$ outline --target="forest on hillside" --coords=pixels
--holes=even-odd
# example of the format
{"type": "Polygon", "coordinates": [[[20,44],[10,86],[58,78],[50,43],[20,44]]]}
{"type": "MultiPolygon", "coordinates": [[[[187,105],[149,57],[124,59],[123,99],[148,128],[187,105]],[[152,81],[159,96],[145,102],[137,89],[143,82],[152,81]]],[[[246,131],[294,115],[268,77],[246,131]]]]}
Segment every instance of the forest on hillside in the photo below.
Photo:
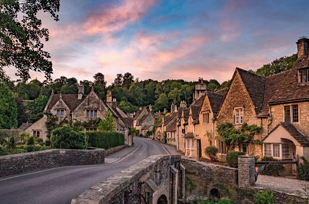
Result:
{"type": "MultiPolygon", "coordinates": [[[[106,86],[104,74],[98,73],[93,76],[93,81],[84,80],[85,94],[89,93],[92,87],[99,97],[105,101],[107,90],[111,91],[113,96],[117,101],[118,107],[128,114],[138,110],[140,107],[144,107],[151,104],[154,112],[163,111],[165,107],[168,111],[172,102],[179,107],[180,101],[185,100],[187,104],[191,104],[194,91],[194,87],[197,81],[193,81],[189,82],[184,80],[165,80],[160,82],[155,80],[150,79],[141,81],[134,77],[130,72],[122,74],[117,74],[113,82],[110,86],[106,86]]],[[[4,79],[0,85],[0,117],[0,128],[15,128],[27,121],[34,122],[43,116],[43,111],[53,90],[54,94],[77,94],[79,81],[73,77],[62,76],[54,80],[50,80],[40,81],[36,79],[29,81],[12,81],[8,78],[4,79]],[[6,110],[5,107],[14,107],[10,111],[6,110]],[[8,124],[5,118],[9,118],[12,122],[8,124]]],[[[263,66],[255,71],[250,71],[262,76],[269,76],[291,68],[294,64],[297,58],[296,53],[294,55],[277,59],[270,63],[263,66]]],[[[220,84],[216,79],[204,80],[208,91],[217,91],[229,86],[230,80],[220,84]]]]}

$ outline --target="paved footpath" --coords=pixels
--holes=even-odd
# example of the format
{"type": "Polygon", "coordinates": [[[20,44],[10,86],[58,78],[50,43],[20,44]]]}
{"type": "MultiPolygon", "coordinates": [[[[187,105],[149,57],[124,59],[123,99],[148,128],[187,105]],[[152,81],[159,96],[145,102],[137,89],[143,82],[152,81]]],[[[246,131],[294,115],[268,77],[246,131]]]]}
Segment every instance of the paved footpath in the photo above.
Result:
{"type": "Polygon", "coordinates": [[[280,191],[288,194],[299,195],[309,198],[309,183],[308,181],[304,181],[293,179],[286,178],[282,177],[275,177],[271,176],[259,175],[256,184],[255,188],[269,189],[277,191],[280,191]],[[304,191],[306,190],[307,192],[304,191]]]}

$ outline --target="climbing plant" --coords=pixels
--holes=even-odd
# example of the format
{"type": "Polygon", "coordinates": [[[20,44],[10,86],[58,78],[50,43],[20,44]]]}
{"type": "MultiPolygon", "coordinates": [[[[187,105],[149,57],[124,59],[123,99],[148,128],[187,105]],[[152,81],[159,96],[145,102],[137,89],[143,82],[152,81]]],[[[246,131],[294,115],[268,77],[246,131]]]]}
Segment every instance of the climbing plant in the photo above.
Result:
{"type": "Polygon", "coordinates": [[[251,143],[253,140],[255,134],[260,133],[261,129],[263,128],[256,125],[249,125],[246,123],[242,124],[242,126],[238,129],[236,129],[232,123],[224,123],[219,125],[218,124],[217,131],[221,138],[220,140],[226,144],[228,150],[235,149],[236,145],[240,145],[242,143],[251,143]]]}

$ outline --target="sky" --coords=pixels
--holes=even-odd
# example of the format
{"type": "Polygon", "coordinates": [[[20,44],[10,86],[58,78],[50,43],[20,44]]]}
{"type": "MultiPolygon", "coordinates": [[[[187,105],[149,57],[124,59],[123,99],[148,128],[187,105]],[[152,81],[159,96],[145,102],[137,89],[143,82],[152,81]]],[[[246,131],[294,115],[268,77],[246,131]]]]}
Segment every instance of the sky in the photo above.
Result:
{"type": "MultiPolygon", "coordinates": [[[[272,61],[283,56],[289,56],[296,53],[296,41],[302,36],[309,36],[309,0],[261,0],[257,1],[249,0],[77,0],[60,0],[60,10],[59,15],[60,21],[56,22],[47,13],[40,13],[39,17],[43,20],[43,26],[49,29],[50,37],[49,41],[44,43],[44,49],[50,53],[53,64],[53,80],[61,76],[74,77],[80,80],[93,80],[93,75],[99,72],[103,73],[108,84],[112,83],[118,73],[130,72],[134,77],[140,80],[151,79],[157,80],[176,79],[183,79],[187,81],[196,81],[200,76],[206,80],[217,79],[220,83],[230,79],[236,67],[255,70],[272,61]]],[[[31,72],[32,79],[43,80],[45,76],[41,73],[31,72]]],[[[12,79],[16,79],[14,68],[8,68],[7,73],[12,79]]]]}

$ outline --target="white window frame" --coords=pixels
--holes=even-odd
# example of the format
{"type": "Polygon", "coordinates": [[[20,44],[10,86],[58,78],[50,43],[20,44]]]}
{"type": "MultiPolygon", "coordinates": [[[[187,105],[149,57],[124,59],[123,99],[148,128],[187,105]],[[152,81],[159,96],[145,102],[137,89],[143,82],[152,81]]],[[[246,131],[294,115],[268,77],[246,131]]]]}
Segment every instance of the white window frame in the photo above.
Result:
{"type": "Polygon", "coordinates": [[[243,124],[243,116],[244,108],[242,107],[236,107],[238,108],[234,108],[234,119],[235,117],[234,122],[236,124],[243,124]]]}
{"type": "Polygon", "coordinates": [[[61,109],[57,110],[57,114],[56,112],[57,116],[58,117],[63,118],[64,116],[64,109],[61,109]]]}

